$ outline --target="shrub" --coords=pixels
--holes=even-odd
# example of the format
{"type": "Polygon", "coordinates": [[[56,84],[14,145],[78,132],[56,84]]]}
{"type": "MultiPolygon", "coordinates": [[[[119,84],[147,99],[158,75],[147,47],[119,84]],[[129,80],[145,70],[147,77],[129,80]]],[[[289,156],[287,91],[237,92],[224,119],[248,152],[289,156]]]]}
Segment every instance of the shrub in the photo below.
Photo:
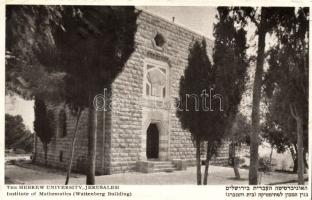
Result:
{"type": "Polygon", "coordinates": [[[265,156],[261,157],[259,159],[259,165],[258,170],[263,172],[267,172],[271,171],[271,167],[273,166],[271,166],[269,157],[265,156]]]}

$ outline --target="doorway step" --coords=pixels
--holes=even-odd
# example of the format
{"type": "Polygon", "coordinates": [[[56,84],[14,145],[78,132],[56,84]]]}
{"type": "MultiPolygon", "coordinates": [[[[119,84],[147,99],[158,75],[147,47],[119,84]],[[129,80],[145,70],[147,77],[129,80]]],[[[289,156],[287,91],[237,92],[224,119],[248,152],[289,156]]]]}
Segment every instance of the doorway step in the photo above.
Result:
{"type": "Polygon", "coordinates": [[[167,161],[149,160],[145,161],[137,161],[136,166],[137,171],[139,172],[146,173],[165,172],[171,172],[175,171],[186,170],[186,162],[184,161],[179,160],[167,161]]]}

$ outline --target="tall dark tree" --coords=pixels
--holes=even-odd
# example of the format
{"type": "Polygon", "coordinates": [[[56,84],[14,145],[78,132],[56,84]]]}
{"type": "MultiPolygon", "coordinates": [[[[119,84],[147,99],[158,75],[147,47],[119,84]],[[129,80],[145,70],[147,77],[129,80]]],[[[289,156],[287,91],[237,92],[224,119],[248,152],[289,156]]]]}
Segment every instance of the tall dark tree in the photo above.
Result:
{"type": "MultiPolygon", "coordinates": [[[[268,12],[266,8],[261,8],[260,19],[257,23],[255,16],[252,16],[253,21],[254,20],[257,27],[258,39],[258,45],[257,54],[256,67],[254,83],[253,87],[252,114],[252,130],[250,138],[250,156],[249,179],[249,184],[258,184],[258,159],[259,155],[258,151],[259,145],[260,123],[260,110],[261,88],[262,85],[261,82],[263,74],[263,67],[265,55],[264,56],[265,46],[265,41],[266,35],[268,31],[267,26],[267,18],[268,12]]],[[[257,11],[252,11],[255,12],[257,11]]]]}
{"type": "Polygon", "coordinates": [[[213,69],[207,55],[205,39],[201,42],[196,41],[191,47],[189,51],[188,64],[187,68],[185,69],[184,76],[181,76],[179,96],[179,106],[177,111],[177,115],[182,124],[182,128],[190,131],[195,142],[196,150],[197,176],[197,184],[202,185],[200,150],[202,140],[203,141],[208,141],[207,150],[206,169],[205,169],[207,176],[208,174],[209,161],[216,147],[215,143],[219,142],[223,134],[217,130],[222,125],[220,106],[221,102],[213,101],[210,107],[217,108],[214,110],[208,110],[205,108],[207,102],[204,100],[208,95],[202,92],[206,91],[209,94],[210,89],[214,89],[213,69]]]}
{"type": "Polygon", "coordinates": [[[36,134],[40,139],[43,145],[43,147],[45,155],[45,163],[47,166],[47,159],[48,145],[54,135],[53,126],[53,118],[51,117],[52,113],[49,114],[45,101],[39,98],[36,98],[35,101],[34,109],[35,113],[34,130],[36,134]]]}
{"type": "Polygon", "coordinates": [[[238,164],[235,158],[235,144],[237,141],[234,137],[232,129],[243,93],[245,91],[246,77],[246,72],[248,65],[248,61],[246,57],[246,32],[243,24],[239,27],[235,27],[235,19],[232,17],[233,13],[229,7],[218,7],[218,22],[214,27],[214,31],[215,43],[213,57],[217,91],[223,96],[223,103],[225,119],[224,133],[230,138],[231,142],[229,150],[231,151],[231,158],[236,178],[240,178],[238,170],[238,164]]]}

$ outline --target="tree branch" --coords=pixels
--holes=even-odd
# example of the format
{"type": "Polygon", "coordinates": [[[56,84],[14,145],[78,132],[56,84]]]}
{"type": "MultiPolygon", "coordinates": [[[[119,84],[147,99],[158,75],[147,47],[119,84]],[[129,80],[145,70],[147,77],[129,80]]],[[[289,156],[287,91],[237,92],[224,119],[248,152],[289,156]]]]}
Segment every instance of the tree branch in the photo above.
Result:
{"type": "Polygon", "coordinates": [[[251,22],[253,22],[257,28],[258,30],[260,25],[259,24],[259,23],[255,18],[255,14],[251,17],[250,18],[251,22]]]}
{"type": "Polygon", "coordinates": [[[253,14],[254,15],[252,15],[249,17],[252,23],[253,22],[257,28],[258,29],[259,29],[260,23],[255,19],[256,13],[258,9],[259,8],[256,8],[253,14]]]}

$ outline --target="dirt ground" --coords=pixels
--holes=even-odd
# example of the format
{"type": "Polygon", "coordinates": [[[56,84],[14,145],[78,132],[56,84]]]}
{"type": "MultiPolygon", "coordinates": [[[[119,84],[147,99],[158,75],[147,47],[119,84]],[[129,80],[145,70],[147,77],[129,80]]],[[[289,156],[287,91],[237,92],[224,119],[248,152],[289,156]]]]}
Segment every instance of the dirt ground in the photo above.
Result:
{"type": "MultiPolygon", "coordinates": [[[[96,184],[108,184],[131,185],[196,185],[196,167],[188,167],[186,171],[163,172],[146,174],[142,173],[134,172],[110,175],[96,176],[96,184]]],[[[5,184],[64,184],[66,172],[62,171],[43,167],[31,164],[27,161],[26,164],[6,164],[5,169],[5,184]]],[[[209,170],[208,185],[248,185],[248,170],[244,169],[240,169],[241,179],[239,180],[235,180],[233,170],[232,168],[216,166],[210,166],[209,170]]],[[[261,184],[297,184],[296,182],[297,174],[274,172],[268,172],[270,173],[261,174],[261,184]]],[[[85,176],[80,174],[72,174],[70,180],[70,184],[85,184],[85,176]]],[[[307,178],[307,174],[305,174],[305,178],[307,178]]]]}

